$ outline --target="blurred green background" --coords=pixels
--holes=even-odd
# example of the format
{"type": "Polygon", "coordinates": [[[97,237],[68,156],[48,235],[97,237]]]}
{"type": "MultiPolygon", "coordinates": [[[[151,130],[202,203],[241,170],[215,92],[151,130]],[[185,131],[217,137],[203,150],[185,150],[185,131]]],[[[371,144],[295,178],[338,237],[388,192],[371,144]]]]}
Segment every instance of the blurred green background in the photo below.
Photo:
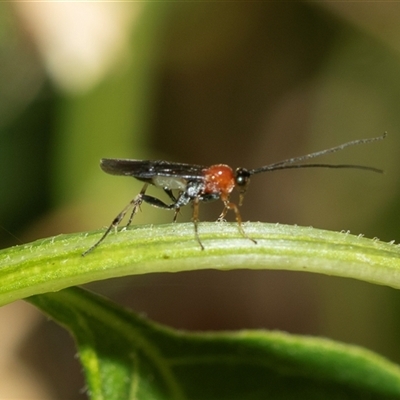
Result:
{"type": "MultiPolygon", "coordinates": [[[[244,220],[303,225],[358,234],[400,242],[399,220],[400,184],[398,180],[400,137],[400,3],[278,3],[167,2],[147,3],[30,3],[0,3],[0,218],[0,247],[4,247],[53,235],[103,228],[137,193],[141,185],[132,179],[113,177],[100,172],[99,158],[161,159],[207,165],[219,163],[252,168],[341,144],[351,140],[390,133],[385,142],[350,149],[326,158],[323,162],[364,164],[385,169],[385,176],[352,170],[319,170],[279,171],[253,178],[241,212],[244,220]]],[[[90,287],[155,320],[185,330],[263,328],[323,336],[368,347],[400,363],[400,327],[397,316],[400,310],[400,293],[392,289],[349,280],[300,273],[240,271],[228,272],[206,271],[167,275],[160,274],[95,283],[90,287]]],[[[32,398],[84,399],[82,379],[71,341],[61,329],[45,321],[29,306],[19,301],[0,310],[0,332],[7,356],[0,363],[0,398],[23,396],[25,389],[32,398]]],[[[135,224],[171,222],[173,214],[144,205],[134,220],[135,224]]],[[[215,220],[222,208],[220,202],[201,206],[201,220],[215,220]]],[[[190,206],[178,220],[190,221],[190,206]]]]}

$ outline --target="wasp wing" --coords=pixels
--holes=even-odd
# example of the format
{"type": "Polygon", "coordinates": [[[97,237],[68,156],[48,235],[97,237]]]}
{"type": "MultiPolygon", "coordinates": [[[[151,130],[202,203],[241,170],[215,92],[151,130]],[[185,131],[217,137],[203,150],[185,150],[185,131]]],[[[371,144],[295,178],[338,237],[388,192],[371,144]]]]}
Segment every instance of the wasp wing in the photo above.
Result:
{"type": "Polygon", "coordinates": [[[121,159],[102,159],[100,165],[102,170],[109,174],[116,175],[131,176],[144,181],[152,182],[153,178],[158,177],[173,177],[188,180],[193,180],[202,179],[203,175],[203,170],[207,168],[207,167],[197,165],[171,162],[158,160],[157,161],[145,160],[121,159]]]}

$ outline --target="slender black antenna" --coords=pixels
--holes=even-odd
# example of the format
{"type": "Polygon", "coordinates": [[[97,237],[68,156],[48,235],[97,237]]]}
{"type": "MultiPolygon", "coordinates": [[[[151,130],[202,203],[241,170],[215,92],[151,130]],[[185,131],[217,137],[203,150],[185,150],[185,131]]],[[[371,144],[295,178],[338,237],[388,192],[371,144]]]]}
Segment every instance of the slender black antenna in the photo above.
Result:
{"type": "Polygon", "coordinates": [[[336,169],[343,168],[347,169],[350,168],[357,169],[366,170],[379,173],[383,173],[384,171],[383,170],[378,168],[360,165],[348,164],[296,164],[294,165],[283,165],[275,167],[271,169],[264,170],[258,172],[272,171],[285,169],[306,168],[338,168],[336,169]]]}
{"type": "Polygon", "coordinates": [[[320,167],[325,168],[352,168],[356,169],[369,170],[375,172],[382,173],[382,170],[371,167],[364,166],[358,165],[350,165],[340,164],[336,165],[332,164],[302,164],[294,165],[294,164],[310,159],[343,150],[347,147],[357,145],[370,143],[376,141],[385,139],[387,135],[387,131],[381,136],[373,138],[355,140],[332,148],[316,152],[301,156],[288,159],[272,164],[250,170],[248,171],[251,175],[263,172],[277,170],[281,169],[300,168],[320,167]]]}

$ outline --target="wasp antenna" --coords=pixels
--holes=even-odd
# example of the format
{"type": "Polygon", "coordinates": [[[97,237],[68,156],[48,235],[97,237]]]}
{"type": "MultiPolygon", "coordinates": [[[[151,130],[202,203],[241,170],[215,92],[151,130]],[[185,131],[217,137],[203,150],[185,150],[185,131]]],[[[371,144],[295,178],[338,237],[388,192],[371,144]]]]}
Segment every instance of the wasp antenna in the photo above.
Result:
{"type": "Polygon", "coordinates": [[[288,169],[303,168],[329,168],[338,169],[342,168],[347,169],[354,169],[365,170],[374,172],[379,173],[384,173],[384,171],[383,170],[378,168],[360,165],[350,164],[321,164],[317,163],[319,164],[307,164],[283,165],[273,168],[274,172],[276,170],[288,169]]]}
{"type": "Polygon", "coordinates": [[[348,147],[357,145],[370,143],[381,140],[385,139],[387,135],[386,131],[382,136],[371,138],[354,140],[335,147],[323,150],[305,155],[297,157],[287,159],[276,163],[271,164],[258,168],[253,169],[248,172],[252,175],[263,172],[276,170],[280,169],[299,168],[317,167],[334,168],[351,168],[369,170],[376,172],[382,172],[381,170],[371,167],[362,166],[354,165],[341,165],[319,164],[305,164],[293,165],[303,161],[340,151],[348,147]]]}

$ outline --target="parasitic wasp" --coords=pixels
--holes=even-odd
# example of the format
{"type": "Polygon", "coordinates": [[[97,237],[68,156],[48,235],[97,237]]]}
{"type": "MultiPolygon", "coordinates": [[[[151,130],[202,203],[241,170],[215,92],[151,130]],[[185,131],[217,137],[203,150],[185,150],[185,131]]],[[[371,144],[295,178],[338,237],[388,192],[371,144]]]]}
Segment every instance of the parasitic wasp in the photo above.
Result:
{"type": "Polygon", "coordinates": [[[301,164],[305,161],[339,151],[351,146],[370,143],[386,138],[386,132],[381,136],[373,138],[354,140],[335,147],[252,169],[238,168],[234,171],[230,166],[223,164],[217,164],[208,167],[204,166],[164,161],[156,161],[125,159],[102,159],[100,165],[101,169],[108,174],[133,177],[145,183],[141,191],[115,218],[99,240],[81,255],[85,256],[95,249],[107,236],[113,228],[117,228],[129,210],[132,209],[128,222],[126,226],[130,225],[138,209],[143,202],[155,207],[174,211],[173,221],[176,221],[180,208],[191,203],[193,207],[192,220],[194,224],[194,231],[195,237],[202,250],[205,250],[198,233],[199,213],[199,203],[221,199],[224,209],[217,220],[222,220],[230,209],[234,211],[240,234],[256,243],[254,239],[249,238],[243,230],[241,217],[238,206],[242,205],[243,199],[252,176],[260,173],[286,169],[301,168],[352,168],[380,173],[384,171],[373,167],[349,164],[332,164],[310,163],[301,164]],[[145,194],[150,184],[163,190],[172,202],[168,204],[157,198],[145,194]],[[230,195],[235,187],[239,192],[239,205],[230,201],[230,195]]]}

